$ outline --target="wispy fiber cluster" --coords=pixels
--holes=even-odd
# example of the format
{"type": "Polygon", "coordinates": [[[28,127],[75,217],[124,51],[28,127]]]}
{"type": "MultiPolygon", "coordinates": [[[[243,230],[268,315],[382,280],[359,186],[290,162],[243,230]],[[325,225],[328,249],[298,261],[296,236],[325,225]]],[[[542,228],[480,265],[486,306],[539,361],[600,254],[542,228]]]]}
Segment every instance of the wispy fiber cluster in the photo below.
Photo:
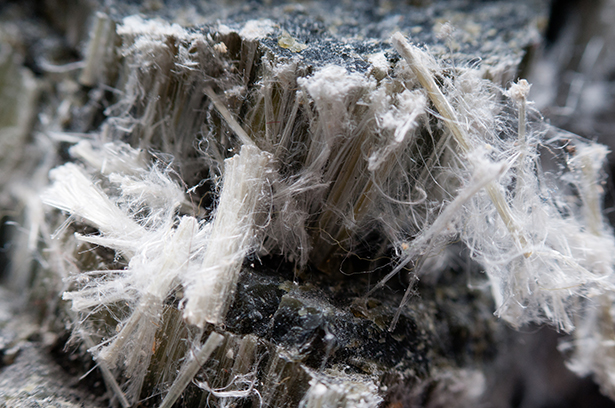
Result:
{"type": "MultiPolygon", "coordinates": [[[[496,305],[495,314],[517,327],[529,323],[547,323],[567,332],[578,331],[573,347],[578,372],[608,372],[597,357],[612,339],[602,322],[612,320],[615,242],[601,212],[605,147],[547,126],[528,101],[529,85],[524,79],[503,87],[487,78],[487,69],[433,58],[428,51],[412,45],[399,33],[392,37],[393,50],[371,56],[371,69],[360,71],[337,65],[306,67],[299,58],[279,58],[258,51],[258,42],[279,30],[268,20],[251,21],[238,30],[224,26],[198,31],[158,21],[129,16],[116,26],[106,15],[98,15],[80,78],[81,83],[98,90],[98,102],[106,105],[98,131],[85,134],[52,133],[47,139],[69,145],[65,159],[49,172],[49,184],[39,197],[47,205],[43,231],[49,232],[43,257],[63,265],[48,267],[64,279],[63,298],[70,302],[73,336],[87,345],[117,401],[126,407],[160,392],[165,407],[172,405],[223,338],[214,331],[224,325],[243,263],[266,262],[293,267],[295,276],[308,281],[317,273],[373,273],[379,280],[364,293],[382,290],[397,275],[410,284],[395,316],[387,324],[392,331],[413,292],[413,281],[438,275],[452,264],[460,247],[479,264],[496,305]],[[167,364],[159,371],[152,370],[163,347],[167,364]],[[601,341],[594,337],[596,330],[605,335],[601,341]]],[[[251,374],[245,370],[223,389],[214,390],[204,381],[198,386],[225,401],[249,396],[264,403],[251,374]]],[[[302,404],[317,408],[348,391],[313,380],[302,404]]],[[[358,399],[347,398],[355,406],[374,406],[382,401],[374,387],[366,387],[358,399]]],[[[602,384],[612,390],[615,384],[605,375],[602,384]]]]}

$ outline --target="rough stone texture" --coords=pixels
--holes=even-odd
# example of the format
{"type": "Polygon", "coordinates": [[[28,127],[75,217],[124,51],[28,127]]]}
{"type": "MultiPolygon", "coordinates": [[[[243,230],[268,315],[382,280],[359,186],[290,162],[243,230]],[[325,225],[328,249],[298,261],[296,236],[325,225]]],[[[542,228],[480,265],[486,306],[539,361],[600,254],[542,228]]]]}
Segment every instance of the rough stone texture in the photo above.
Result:
{"type": "MultiPolygon", "coordinates": [[[[558,361],[536,361],[532,353],[517,344],[526,336],[514,334],[492,315],[493,305],[488,294],[470,286],[465,268],[451,268],[431,282],[419,282],[418,296],[404,310],[394,332],[386,330],[408,283],[403,278],[368,297],[366,292],[380,274],[347,276],[314,268],[297,276],[290,266],[274,256],[245,263],[224,327],[215,329],[226,336],[224,342],[204,366],[176,406],[308,406],[405,406],[467,406],[480,403],[501,407],[518,406],[539,407],[562,403],[561,395],[592,385],[578,385],[558,361]],[[553,366],[562,375],[560,384],[531,378],[553,377],[553,366]],[[234,398],[223,392],[236,391],[234,398]]],[[[475,64],[494,82],[503,84],[517,76],[527,50],[535,47],[539,30],[546,25],[545,2],[536,1],[514,2],[346,2],[333,6],[322,2],[258,4],[230,2],[223,7],[204,2],[151,1],[140,4],[126,2],[57,1],[43,2],[39,14],[32,14],[32,5],[12,5],[1,15],[3,84],[17,77],[26,91],[1,90],[12,97],[5,106],[23,106],[20,97],[35,97],[28,87],[32,76],[39,82],[38,118],[28,114],[21,122],[1,124],[16,130],[11,154],[2,153],[3,167],[28,172],[18,160],[5,166],[8,159],[38,157],[27,150],[37,131],[91,132],[107,118],[105,108],[114,102],[113,88],[94,86],[119,75],[112,37],[105,63],[94,67],[89,78],[77,77],[82,65],[66,66],[87,56],[86,39],[97,9],[111,17],[98,20],[110,34],[122,17],[139,12],[182,24],[225,40],[233,67],[251,86],[259,81],[261,56],[275,66],[298,60],[298,77],[331,63],[379,80],[386,74],[372,58],[380,53],[385,65],[400,61],[387,39],[399,29],[414,41],[427,46],[432,54],[457,64],[475,64]],[[268,19],[266,35],[256,41],[246,41],[245,23],[254,19],[268,19]],[[71,110],[60,109],[66,99],[71,110]]],[[[80,383],[76,379],[92,367],[89,355],[78,348],[62,353],[62,343],[68,339],[64,321],[70,321],[66,305],[56,299],[66,286],[45,272],[52,260],[43,258],[20,269],[15,253],[8,285],[25,292],[43,324],[17,313],[7,302],[0,306],[5,367],[0,370],[0,400],[8,406],[105,406],[96,393],[102,379],[80,383]],[[72,359],[69,364],[57,365],[58,360],[72,359]]],[[[199,335],[182,324],[175,299],[168,299],[154,346],[154,356],[144,386],[142,406],[157,406],[165,385],[171,382],[188,347],[181,339],[199,335]]],[[[117,259],[100,249],[79,257],[80,265],[112,264],[117,259]]],[[[58,142],[58,162],[69,160],[67,140],[58,142]]],[[[527,343],[548,339],[553,351],[553,333],[537,334],[527,343]]],[[[242,113],[242,100],[228,96],[230,106],[242,113]]],[[[3,209],[16,204],[3,196],[3,209]]],[[[22,222],[25,217],[17,213],[10,217],[22,222]]],[[[354,267],[360,271],[361,261],[355,259],[354,267]]],[[[108,402],[118,404],[109,392],[108,402]]]]}
{"type": "Polygon", "coordinates": [[[0,287],[0,351],[2,356],[0,372],[0,406],[11,408],[63,407],[61,408],[101,407],[106,405],[100,395],[102,382],[95,383],[96,374],[81,382],[78,375],[88,363],[79,362],[61,351],[63,347],[56,335],[39,326],[34,317],[25,313],[20,306],[20,299],[5,289],[0,287]],[[76,364],[80,364],[78,371],[70,368],[76,364]]]}

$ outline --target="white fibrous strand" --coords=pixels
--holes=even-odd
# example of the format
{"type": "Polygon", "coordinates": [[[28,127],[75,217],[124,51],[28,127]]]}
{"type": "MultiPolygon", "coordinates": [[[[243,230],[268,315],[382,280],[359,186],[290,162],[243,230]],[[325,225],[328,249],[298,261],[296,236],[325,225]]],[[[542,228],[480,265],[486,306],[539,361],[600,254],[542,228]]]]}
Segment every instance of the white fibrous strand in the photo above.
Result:
{"type": "MultiPolygon", "coordinates": [[[[397,34],[393,38],[393,42],[425,89],[456,143],[456,166],[457,179],[463,180],[464,168],[476,172],[488,172],[496,176],[481,189],[472,191],[472,196],[456,211],[458,234],[469,248],[473,257],[483,265],[490,281],[497,308],[496,313],[516,326],[531,322],[549,321],[565,331],[573,330],[574,304],[579,297],[612,290],[613,258],[614,243],[612,234],[602,219],[599,201],[600,170],[606,154],[605,147],[556,134],[546,141],[543,132],[537,131],[514,135],[512,131],[525,132],[526,101],[529,85],[522,80],[509,91],[519,114],[517,130],[504,127],[506,118],[497,118],[498,111],[484,92],[486,81],[470,77],[470,72],[458,76],[458,81],[467,78],[468,84],[459,84],[446,96],[438,87],[422,60],[431,58],[397,34]],[[539,151],[542,145],[558,147],[565,160],[561,176],[554,186],[548,175],[542,172],[539,151]],[[488,168],[499,162],[507,171],[495,171],[488,168]],[[568,144],[568,155],[563,152],[562,144],[568,144]]],[[[405,264],[426,251],[414,249],[421,241],[434,239],[423,234],[413,240],[405,264]]],[[[451,217],[447,208],[457,203],[455,198],[439,216],[451,217]]],[[[438,217],[432,225],[438,225],[438,217]]]]}
{"type": "Polygon", "coordinates": [[[224,179],[207,246],[203,255],[200,268],[191,270],[186,275],[186,305],[183,313],[185,318],[189,323],[202,327],[207,323],[219,324],[223,322],[230,301],[234,292],[240,269],[246,255],[259,247],[262,236],[256,229],[258,225],[264,225],[269,215],[266,205],[269,188],[267,180],[271,155],[253,146],[244,146],[239,154],[225,161],[224,179]]]}
{"type": "Polygon", "coordinates": [[[370,408],[379,406],[383,401],[381,397],[375,392],[377,387],[373,382],[366,383],[362,382],[354,382],[336,383],[334,380],[329,383],[325,383],[325,378],[319,380],[315,378],[310,382],[310,387],[299,405],[306,408],[317,408],[334,407],[349,408],[353,407],[360,408],[370,408]]]}
{"type": "Polygon", "coordinates": [[[203,346],[195,352],[192,355],[184,364],[179,373],[176,380],[170,388],[167,394],[161,404],[159,408],[171,408],[180,396],[183,391],[190,383],[203,364],[205,364],[213,352],[220,344],[224,340],[224,336],[214,332],[212,332],[203,346]]]}
{"type": "MultiPolygon", "coordinates": [[[[566,362],[569,369],[581,376],[593,374],[603,393],[615,399],[615,342],[614,316],[615,304],[615,292],[594,290],[589,292],[586,298],[578,301],[577,312],[574,318],[576,329],[570,339],[560,345],[560,349],[571,358],[566,362]]],[[[580,193],[582,205],[580,214],[586,221],[587,234],[578,238],[584,240],[589,239],[586,245],[592,245],[592,252],[577,255],[582,256],[589,255],[595,262],[599,262],[606,273],[608,259],[613,256],[610,247],[604,245],[604,241],[612,239],[609,230],[605,228],[599,203],[603,190],[603,186],[595,181],[600,179],[598,173],[601,162],[608,152],[604,146],[582,143],[574,147],[575,157],[568,163],[578,171],[570,175],[569,180],[576,191],[580,193]]],[[[610,280],[605,276],[605,284],[610,280]]]]}
{"type": "MultiPolygon", "coordinates": [[[[177,212],[184,199],[182,190],[169,176],[168,171],[158,167],[142,168],[137,160],[131,163],[133,175],[110,173],[96,184],[81,166],[69,163],[53,170],[50,175],[53,184],[43,195],[44,203],[65,211],[73,218],[98,229],[98,235],[76,235],[79,240],[95,245],[110,248],[125,259],[127,266],[122,270],[83,271],[89,273],[73,278],[79,288],[64,293],[63,298],[72,302],[72,310],[86,314],[116,307],[121,304],[128,305],[130,309],[128,316],[117,323],[117,333],[91,350],[97,360],[111,368],[120,366],[130,379],[124,390],[132,402],[139,394],[152,353],[151,347],[161,316],[164,301],[181,281],[181,274],[193,267],[206,245],[207,227],[191,216],[178,217],[177,212]],[[107,195],[101,188],[104,180],[111,190],[120,191],[116,196],[107,195]]],[[[129,157],[135,158],[139,155],[124,144],[113,147],[107,146],[97,154],[108,162],[108,168],[119,167],[118,159],[126,166],[129,157]],[[120,159],[114,153],[121,149],[129,153],[120,159]]],[[[91,168],[95,174],[100,168],[91,168]]]]}
{"type": "MultiPolygon", "coordinates": [[[[168,342],[184,360],[171,363],[154,381],[164,397],[163,406],[172,406],[223,338],[210,329],[223,327],[246,258],[288,262],[308,280],[308,271],[346,271],[344,263],[359,259],[364,272],[389,271],[370,291],[379,291],[396,275],[404,272],[433,283],[448,266],[446,248],[455,241],[483,268],[499,316],[516,327],[530,322],[549,323],[568,333],[576,328],[571,364],[578,373],[597,372],[615,389],[601,353],[613,353],[612,336],[615,239],[602,214],[604,146],[546,126],[528,100],[529,84],[521,79],[504,91],[475,68],[446,64],[407,42],[401,34],[394,35],[391,42],[402,58],[395,66],[381,54],[368,74],[330,65],[305,68],[299,58],[279,62],[266,54],[240,68],[229,57],[231,44],[225,36],[131,16],[116,26],[99,14],[86,58],[82,81],[89,86],[116,90],[99,133],[76,136],[57,132],[48,139],[72,143],[69,161],[49,171],[50,186],[41,195],[43,203],[60,211],[48,215],[48,225],[44,225],[42,211],[33,207],[35,231],[50,231],[45,241],[66,287],[62,296],[71,304],[75,337],[81,338],[101,368],[109,387],[123,406],[137,403],[160,342],[168,342]],[[96,60],[115,61],[117,72],[94,65],[96,60]],[[249,72],[257,69],[262,78],[251,83],[249,72]],[[172,334],[162,332],[171,319],[175,330],[172,334]],[[204,346],[200,347],[203,332],[211,332],[204,346]]],[[[243,371],[225,388],[213,388],[204,380],[195,384],[222,399],[261,397],[247,371],[243,371]]],[[[317,407],[339,400],[348,389],[324,379],[312,381],[302,404],[317,407]]],[[[256,39],[271,34],[274,25],[246,23],[242,52],[256,56],[256,39]]],[[[357,388],[346,406],[373,406],[381,401],[374,390],[357,388]]],[[[393,329],[414,291],[409,287],[391,324],[393,329]]]]}

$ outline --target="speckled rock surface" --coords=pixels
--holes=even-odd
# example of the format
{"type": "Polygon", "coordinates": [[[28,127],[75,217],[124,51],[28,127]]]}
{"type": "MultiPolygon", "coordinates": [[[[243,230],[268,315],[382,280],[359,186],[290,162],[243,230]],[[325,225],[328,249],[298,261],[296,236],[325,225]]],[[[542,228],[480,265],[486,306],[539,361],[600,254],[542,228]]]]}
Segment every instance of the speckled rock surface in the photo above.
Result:
{"type": "Polygon", "coordinates": [[[64,345],[58,344],[57,337],[40,326],[33,316],[22,310],[20,299],[2,287],[0,293],[0,351],[2,358],[0,365],[0,405],[9,408],[30,408],[47,407],[70,408],[93,408],[106,406],[100,392],[103,384],[90,379],[81,380],[68,368],[75,363],[75,359],[61,351],[64,345]]]}
{"type": "MultiPolygon", "coordinates": [[[[518,385],[505,383],[512,354],[525,362],[532,354],[517,350],[518,337],[493,316],[494,305],[476,267],[458,252],[460,261],[435,278],[417,283],[417,296],[410,301],[393,332],[387,329],[408,284],[407,274],[391,281],[387,287],[367,297],[366,293],[385,272],[361,275],[361,253],[349,262],[351,272],[338,273],[314,266],[299,274],[276,256],[246,260],[224,326],[206,328],[205,335],[214,330],[225,336],[223,342],[174,406],[291,406],[314,407],[347,406],[429,407],[488,405],[506,407],[519,406],[518,385]]],[[[5,48],[17,57],[10,62],[24,70],[23,78],[37,78],[38,110],[23,127],[18,157],[37,157],[40,151],[24,152],[38,132],[66,132],[57,144],[57,162],[69,161],[70,136],[94,131],[114,114],[113,99],[124,91],[126,67],[114,29],[123,17],[136,13],[180,24],[193,32],[213,37],[228,54],[216,80],[237,116],[249,110],[250,99],[232,89],[230,77],[241,77],[248,90],[259,86],[263,73],[292,62],[298,64],[290,83],[332,63],[379,82],[400,59],[388,40],[398,30],[439,58],[454,64],[471,64],[496,83],[505,84],[523,70],[524,59],[540,40],[539,32],[546,24],[546,1],[342,2],[336,5],[323,2],[282,3],[278,1],[218,4],[185,1],[109,2],[59,0],[43,2],[39,13],[16,5],[0,16],[5,48]],[[92,66],[87,76],[81,75],[88,55],[87,38],[96,21],[109,37],[101,36],[103,64],[92,66]]],[[[103,394],[100,375],[78,381],[93,366],[89,354],[79,347],[62,350],[69,335],[67,304],[59,301],[59,294],[67,288],[63,280],[46,273],[60,261],[43,257],[25,260],[26,268],[10,268],[7,285],[25,293],[22,304],[32,305],[37,318],[25,318],[15,308],[0,304],[5,366],[0,369],[0,401],[9,406],[101,406],[118,403],[111,393],[103,394]]],[[[188,346],[181,336],[201,339],[195,329],[183,326],[178,298],[168,298],[152,349],[153,359],[146,378],[140,406],[158,406],[164,390],[179,369],[188,346]]],[[[211,108],[195,111],[179,109],[174,121],[154,119],[165,130],[175,126],[191,136],[201,131],[199,120],[216,125],[230,134],[211,108]]],[[[525,391],[527,407],[540,407],[559,401],[558,393],[546,394],[544,383],[526,381],[523,373],[514,375],[525,391]]],[[[68,262],[81,267],[119,263],[115,256],[101,249],[86,248],[68,262]]],[[[165,73],[179,90],[172,96],[187,95],[186,106],[201,101],[203,79],[182,83],[171,68],[165,73]]],[[[144,134],[138,124],[123,136],[126,141],[136,141],[144,134]]],[[[145,101],[128,112],[138,118],[145,110],[145,101]]],[[[174,106],[172,97],[160,95],[161,105],[174,106]]],[[[17,212],[8,219],[23,222],[26,216],[17,212]]],[[[5,200],[3,209],[15,207],[15,201],[5,200]]],[[[87,232],[87,227],[77,223],[73,230],[87,232]]],[[[207,207],[209,198],[203,195],[203,207],[207,207]]],[[[564,385],[575,382],[565,375],[564,385]]],[[[10,236],[9,226],[2,233],[10,236]]]]}

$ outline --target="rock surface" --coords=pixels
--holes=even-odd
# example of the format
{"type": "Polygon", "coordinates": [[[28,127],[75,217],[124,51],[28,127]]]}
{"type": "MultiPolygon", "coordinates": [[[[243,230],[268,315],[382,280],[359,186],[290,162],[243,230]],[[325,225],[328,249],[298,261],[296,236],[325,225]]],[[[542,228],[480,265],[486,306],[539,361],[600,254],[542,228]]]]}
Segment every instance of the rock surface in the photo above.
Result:
{"type": "MultiPolygon", "coordinates": [[[[240,267],[222,324],[189,325],[185,321],[184,281],[175,280],[153,314],[142,320],[154,328],[141,349],[126,341],[126,356],[107,367],[103,350],[129,323],[130,300],[88,309],[60,300],[61,293],[79,293],[97,273],[131,268],[128,251],[103,246],[104,230],[78,214],[69,219],[43,209],[38,194],[49,184],[48,171],[59,164],[80,161],[90,177],[111,197],[126,186],[105,178],[104,142],[125,142],[142,152],[147,163],[164,162],[191,191],[191,200],[177,204],[176,213],[204,224],[214,216],[224,159],[238,153],[242,127],[261,149],[277,154],[285,166],[280,173],[291,178],[301,170],[297,159],[314,134],[323,131],[315,125],[335,105],[318,105],[339,90],[339,103],[348,106],[346,118],[328,118],[334,134],[358,135],[370,142],[372,102],[366,95],[391,78],[407,76],[407,67],[388,39],[398,30],[452,67],[439,80],[456,76],[455,65],[471,66],[496,85],[506,85],[523,70],[524,59],[537,44],[547,20],[545,1],[505,2],[344,2],[335,6],[322,2],[215,3],[173,0],[136,2],[44,1],[36,14],[27,6],[12,5],[0,14],[0,90],[3,106],[18,108],[0,116],[2,142],[9,147],[0,150],[0,171],[11,176],[0,180],[2,207],[16,210],[2,220],[17,220],[26,233],[3,225],[3,237],[12,244],[6,267],[6,285],[22,295],[24,304],[34,305],[34,316],[28,318],[5,302],[0,306],[5,365],[0,372],[0,400],[7,406],[156,406],[167,403],[166,393],[213,331],[225,337],[173,406],[288,406],[315,407],[494,406],[544,406],[559,401],[546,384],[526,382],[524,367],[518,385],[507,385],[508,352],[527,361],[527,350],[517,351],[516,335],[492,315],[495,307],[479,268],[461,246],[453,246],[450,264],[439,275],[422,277],[414,289],[420,294],[398,309],[412,274],[401,274],[382,289],[366,295],[390,270],[391,243],[373,230],[357,243],[348,238],[353,224],[339,214],[352,207],[359,225],[364,202],[342,202],[346,185],[369,184],[364,163],[351,167],[352,157],[342,156],[343,171],[323,170],[321,184],[331,186],[324,206],[308,211],[309,237],[289,236],[314,248],[309,254],[286,248],[270,233],[261,253],[251,252],[240,267]],[[330,87],[320,100],[313,79],[319,72],[330,87]],[[130,355],[147,355],[137,370],[129,371],[130,355]],[[72,329],[76,348],[63,352],[62,347],[72,329]],[[90,143],[93,154],[69,148],[83,141],[90,143]],[[92,366],[92,354],[102,369],[79,381],[92,366]],[[73,232],[94,237],[78,244],[73,232]],[[401,314],[393,330],[388,330],[399,309],[401,314]],[[349,241],[354,247],[346,253],[341,242],[349,241]],[[100,393],[103,381],[108,390],[103,398],[100,393]],[[143,18],[123,19],[140,12],[143,18]],[[293,143],[281,143],[292,133],[293,143]]],[[[423,131],[441,137],[444,126],[432,118],[423,131]]],[[[127,211],[138,220],[152,215],[130,207],[127,211]]],[[[568,372],[560,384],[576,384],[568,372]]],[[[338,144],[332,150],[344,151],[349,145],[338,144]]]]}

